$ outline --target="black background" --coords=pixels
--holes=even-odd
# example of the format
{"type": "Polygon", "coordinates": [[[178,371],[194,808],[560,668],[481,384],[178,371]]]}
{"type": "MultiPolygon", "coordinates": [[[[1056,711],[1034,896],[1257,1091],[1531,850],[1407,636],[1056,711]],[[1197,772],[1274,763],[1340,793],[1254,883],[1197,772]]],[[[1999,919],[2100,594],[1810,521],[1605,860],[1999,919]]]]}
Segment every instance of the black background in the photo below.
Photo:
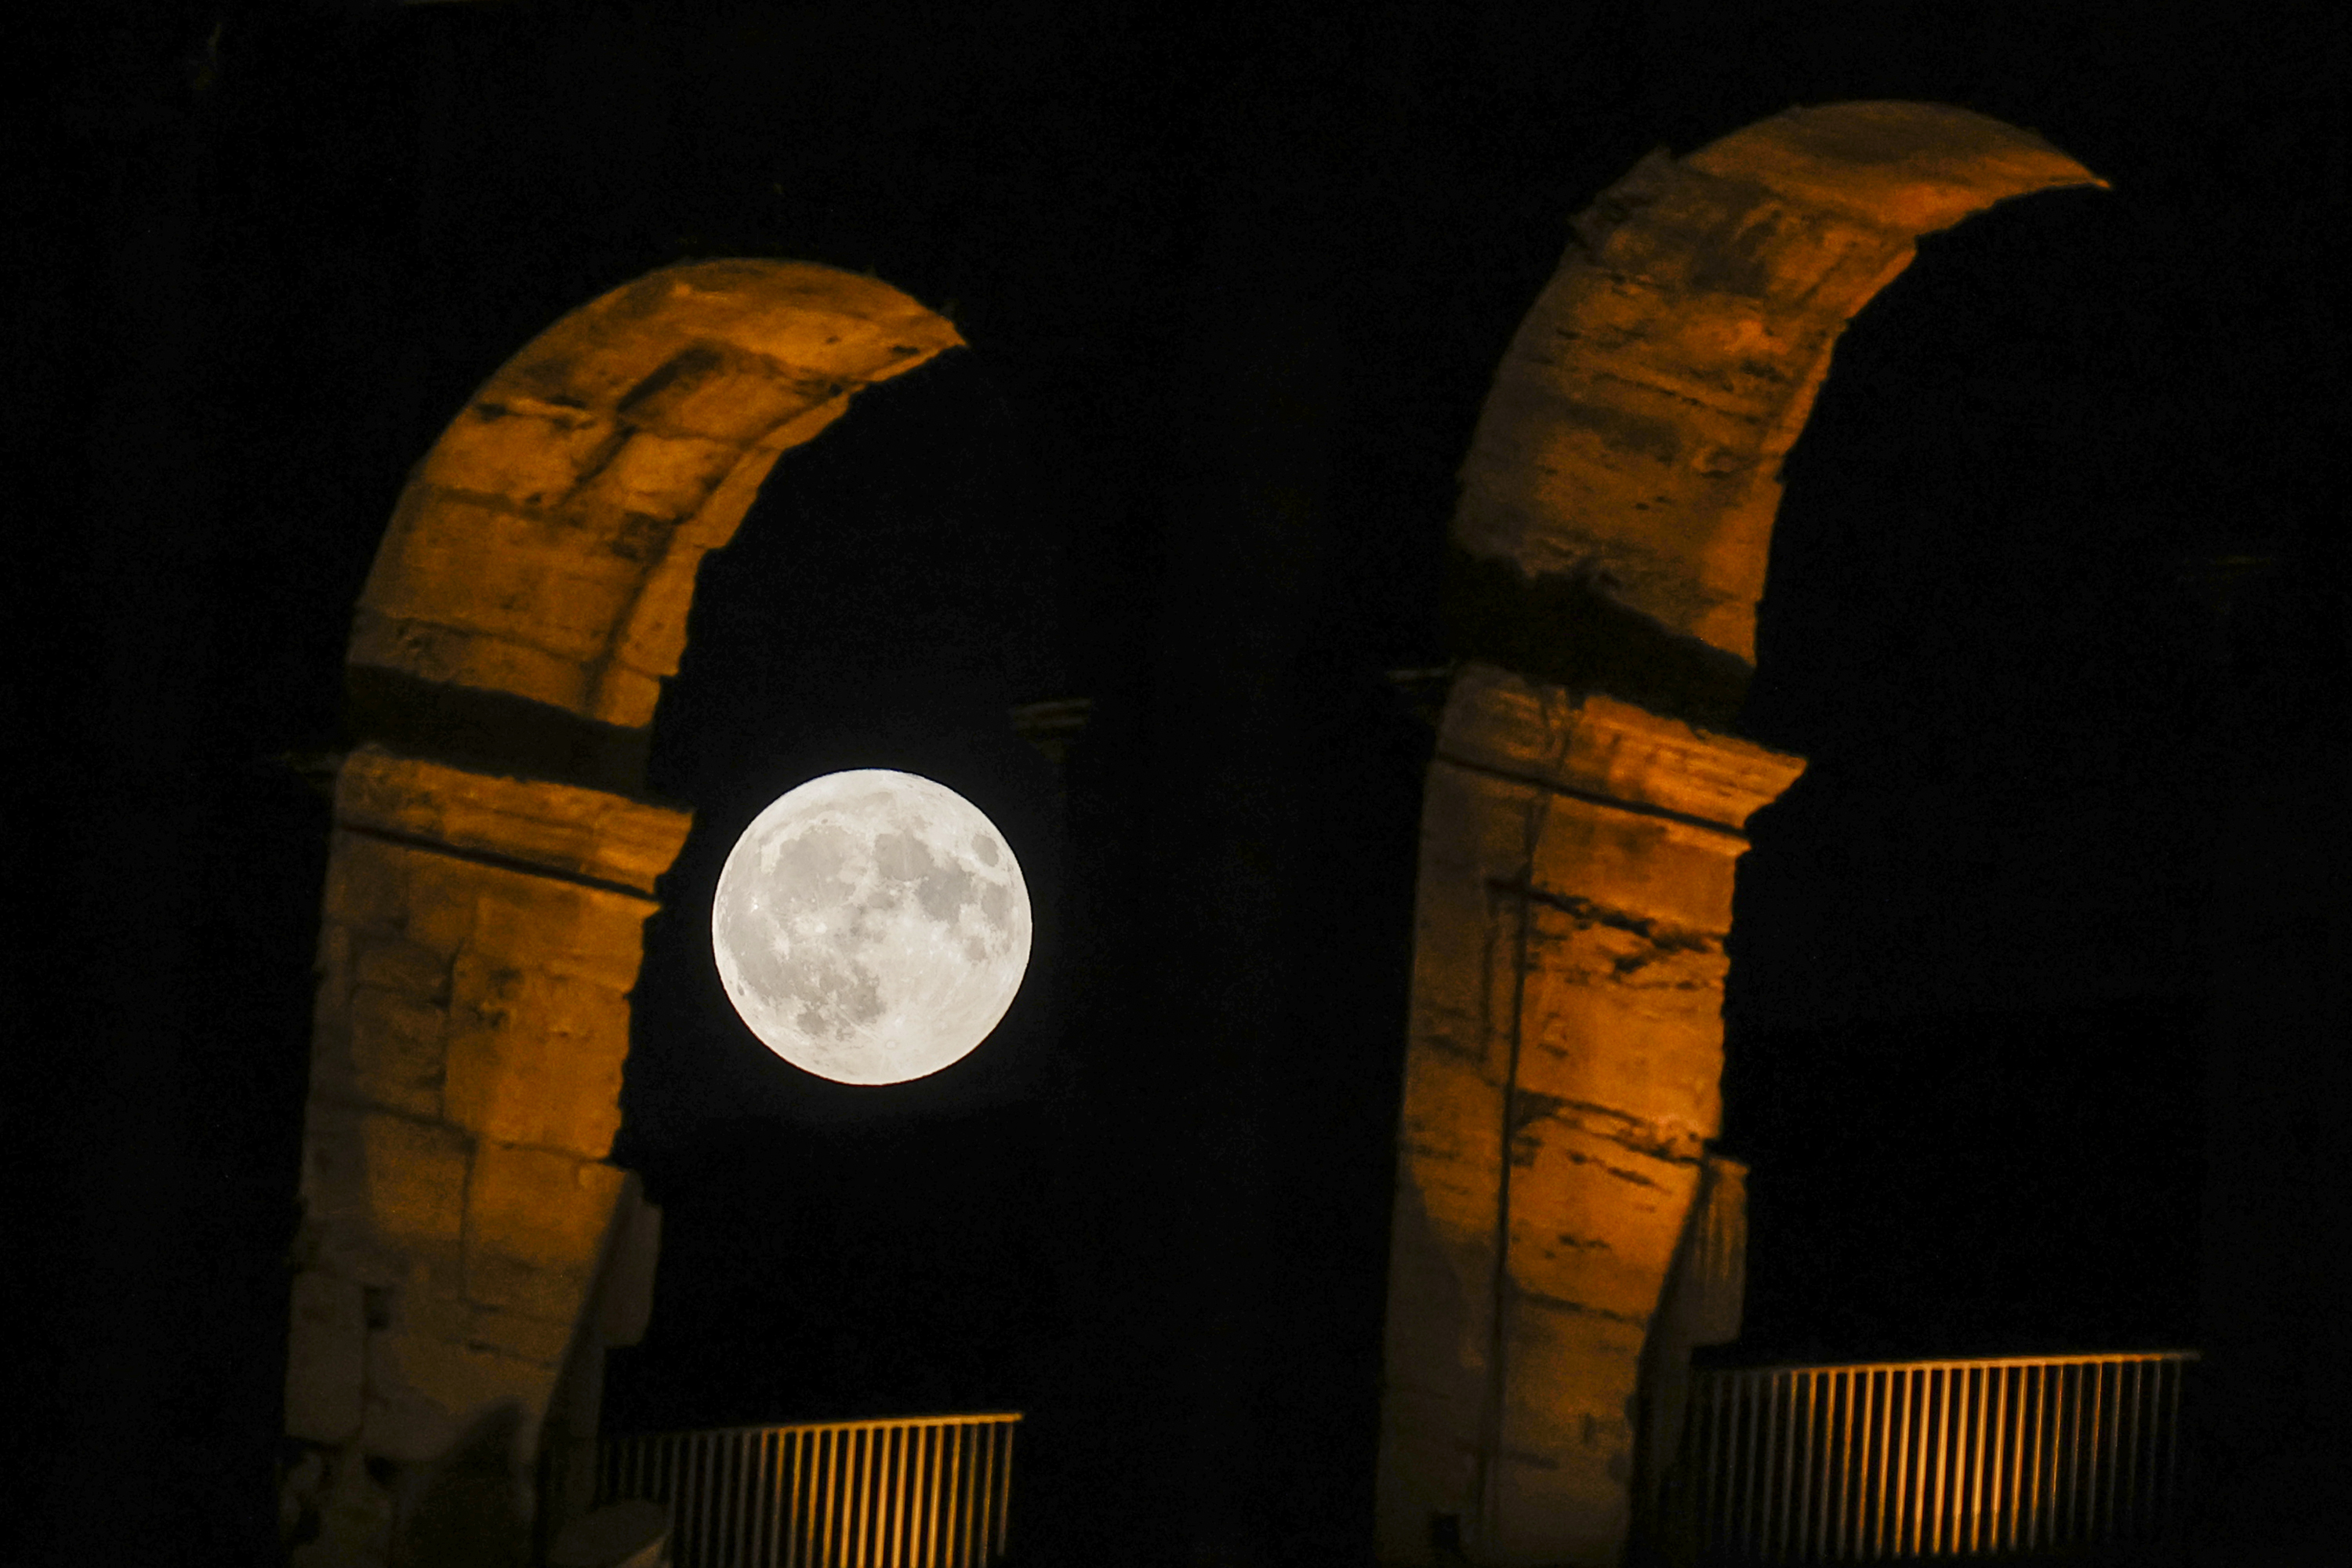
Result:
{"type": "MultiPolygon", "coordinates": [[[[1455,471],[1497,359],[1587,202],[1654,145],[1680,153],[1798,102],[1927,98],[2034,128],[2114,186],[2014,202],[1938,237],[1853,326],[1788,476],[1743,732],[1812,762],[1753,828],[1734,939],[1725,1145],[1754,1166],[1747,1359],[2195,1344],[2219,824],[2253,780],[2293,774],[2343,694],[2342,543],[2328,461],[2340,424],[2342,336],[2324,247],[2345,178],[2334,16],[2325,5],[667,5],[663,4],[79,5],[25,52],[10,251],[11,503],[29,657],[16,688],[17,896],[34,925],[5,1136],[21,1164],[10,1242],[41,1327],[14,1372],[16,1561],[266,1559],[326,803],[286,758],[337,750],[349,615],[404,474],[477,384],[559,314],[653,268],[694,256],[779,255],[871,272],[950,315],[971,345],[880,389],[778,468],[735,544],[706,563],[684,666],[662,704],[649,784],[698,816],[648,935],[617,1161],[643,1172],[668,1225],[653,1331],[611,1364],[610,1429],[982,1408],[1024,1409],[1023,1546],[1041,1561],[1365,1561],[1418,796],[1431,734],[1383,674],[1451,658],[1440,585],[1455,471]],[[883,1091],[830,1089],[781,1066],[731,1020],[707,965],[700,910],[733,833],[782,788],[832,767],[886,764],[938,776],[989,811],[1020,850],[1038,906],[1036,961],[998,1037],[937,1079],[883,1091]],[[1010,706],[1073,696],[1096,706],[1061,769],[1012,733],[1010,706]],[[2229,557],[2262,562],[2228,607],[2204,588],[2229,557]]],[[[2284,1179],[2322,1191],[2341,1164],[2321,1142],[2284,1179]]]]}

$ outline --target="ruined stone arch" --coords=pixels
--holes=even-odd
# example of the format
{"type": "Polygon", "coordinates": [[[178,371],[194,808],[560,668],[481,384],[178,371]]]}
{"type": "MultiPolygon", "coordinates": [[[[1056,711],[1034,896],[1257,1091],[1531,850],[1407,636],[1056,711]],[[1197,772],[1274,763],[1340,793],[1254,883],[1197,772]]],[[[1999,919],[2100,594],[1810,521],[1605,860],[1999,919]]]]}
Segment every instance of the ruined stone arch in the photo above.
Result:
{"type": "Polygon", "coordinates": [[[1386,1335],[1376,1538],[1383,1564],[1435,1563],[1457,1549],[1480,1565],[1614,1564],[1674,1444],[1689,1348],[1738,1334],[1746,1172],[1711,1149],[1720,1125],[1721,1004],[1734,877],[1748,817],[1794,782],[1804,763],[1727,733],[1749,675],[1782,459],[1799,438],[1844,324],[1913,259],[1916,240],[2013,195],[2103,182],[2032,133],[1946,105],[1866,101],[1788,110],[1677,159],[1654,152],[1577,217],[1564,258],[1507,347],[1465,460],[1452,534],[1460,616],[1476,653],[1452,682],[1424,799],[1386,1335]]]}
{"type": "Polygon", "coordinates": [[[644,921],[691,816],[644,796],[644,743],[665,679],[677,671],[698,563],[730,539],[780,454],[822,433],[861,391],[961,344],[950,323],[885,283],[814,264],[730,258],[665,268],[570,312],[529,343],[476,392],[409,477],[361,595],[347,659],[358,744],[339,766],[321,929],[287,1385],[287,1432],[305,1451],[286,1479],[287,1507],[313,1534],[298,1562],[400,1562],[454,1505],[433,1492],[449,1456],[498,1436],[514,1479],[509,1498],[464,1530],[526,1529],[537,1484],[557,1489],[536,1506],[541,1531],[584,1501],[577,1462],[593,1443],[604,1350],[643,1332],[659,1224],[631,1175],[610,1164],[644,921]]]}

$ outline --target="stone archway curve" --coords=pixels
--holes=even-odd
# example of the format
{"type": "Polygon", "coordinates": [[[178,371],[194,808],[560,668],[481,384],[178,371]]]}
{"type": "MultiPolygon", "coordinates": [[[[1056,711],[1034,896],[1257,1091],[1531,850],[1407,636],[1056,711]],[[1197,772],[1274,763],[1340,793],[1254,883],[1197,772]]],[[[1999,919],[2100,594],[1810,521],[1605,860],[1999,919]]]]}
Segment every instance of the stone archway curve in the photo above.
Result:
{"type": "Polygon", "coordinates": [[[1451,686],[1424,797],[1388,1306],[1375,1534],[1386,1568],[1464,1559],[1488,1568],[1615,1564],[1673,1447],[1689,1348],[1738,1334],[1745,1170],[1718,1155],[1725,941],[1747,819],[1794,781],[1804,763],[1722,732],[1747,686],[1783,459],[1801,431],[1844,324],[1913,259],[1916,240],[2010,196],[2103,182],[2032,133],[1948,105],[1862,102],[1789,110],[1677,159],[1654,152],[1578,217],[1563,259],[1507,347],[1465,460],[1452,539],[1481,637],[1510,657],[1466,665],[1451,686]]]}
{"type": "Polygon", "coordinates": [[[310,1520],[300,1563],[402,1563],[415,1521],[436,1516],[436,1468],[486,1430],[505,1433],[515,1492],[467,1527],[494,1534],[532,1513],[533,1459],[551,1455],[541,1526],[577,1509],[606,1345],[631,1343],[644,1328],[659,1223],[630,1175],[609,1163],[645,918],[691,823],[688,814],[646,801],[631,769],[577,768],[524,734],[642,738],[679,659],[699,560],[730,541],[779,455],[823,432],[864,387],[905,373],[963,342],[947,320],[877,279],[802,262],[730,258],[670,266],[562,316],[485,382],[410,475],[361,595],[347,658],[354,691],[395,692],[405,716],[363,733],[339,770],[321,928],[287,1376],[287,1432],[303,1453],[283,1481],[289,1514],[310,1520]]]}

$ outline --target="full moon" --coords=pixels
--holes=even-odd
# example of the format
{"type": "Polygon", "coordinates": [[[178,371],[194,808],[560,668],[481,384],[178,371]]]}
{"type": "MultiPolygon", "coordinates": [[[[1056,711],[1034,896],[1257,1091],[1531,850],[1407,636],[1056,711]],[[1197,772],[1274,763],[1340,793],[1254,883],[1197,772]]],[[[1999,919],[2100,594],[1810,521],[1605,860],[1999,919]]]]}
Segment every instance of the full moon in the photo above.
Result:
{"type": "Polygon", "coordinates": [[[872,769],[831,773],[794,787],[767,806],[742,833],[723,867],[712,907],[713,951],[723,987],[744,1023],[769,1048],[798,1068],[835,1081],[868,1086],[901,1082],[934,1073],[968,1055],[996,1027],[1018,990],[1031,952],[1031,907],[1019,865],[1003,837],[982,813],[953,791],[929,779],[897,771],[872,769]]]}

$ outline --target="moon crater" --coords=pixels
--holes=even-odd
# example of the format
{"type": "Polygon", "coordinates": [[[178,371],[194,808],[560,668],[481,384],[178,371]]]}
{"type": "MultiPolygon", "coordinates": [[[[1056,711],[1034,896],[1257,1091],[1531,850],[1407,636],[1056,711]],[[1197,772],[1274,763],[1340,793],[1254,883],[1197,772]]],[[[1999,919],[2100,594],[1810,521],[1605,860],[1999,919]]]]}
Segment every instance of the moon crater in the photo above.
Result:
{"type": "Polygon", "coordinates": [[[884,1085],[925,1076],[967,1056],[1002,1020],[1025,973],[1031,937],[1031,907],[1016,858],[986,816],[952,790],[918,775],[887,770],[856,770],[810,780],[770,804],[743,832],[722,869],[712,910],[713,952],[722,986],[748,1027],[776,1054],[808,1071],[842,1082],[884,1085]]]}

